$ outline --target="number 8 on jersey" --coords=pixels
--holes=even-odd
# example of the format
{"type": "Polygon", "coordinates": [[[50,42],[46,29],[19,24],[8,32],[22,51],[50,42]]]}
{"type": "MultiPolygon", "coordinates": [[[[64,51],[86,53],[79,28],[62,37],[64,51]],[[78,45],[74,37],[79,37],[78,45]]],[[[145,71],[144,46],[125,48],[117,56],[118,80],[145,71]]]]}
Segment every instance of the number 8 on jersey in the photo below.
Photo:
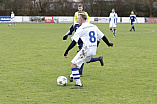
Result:
{"type": "Polygon", "coordinates": [[[89,39],[91,43],[95,43],[96,41],[95,32],[94,31],[90,31],[89,34],[90,39],[89,39]]]}

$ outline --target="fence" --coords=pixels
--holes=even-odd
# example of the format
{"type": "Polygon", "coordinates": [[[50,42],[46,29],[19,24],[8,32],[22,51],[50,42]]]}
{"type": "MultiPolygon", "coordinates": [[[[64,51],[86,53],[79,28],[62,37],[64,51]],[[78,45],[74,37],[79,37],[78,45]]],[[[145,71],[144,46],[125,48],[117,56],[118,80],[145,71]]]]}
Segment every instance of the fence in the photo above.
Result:
{"type": "MultiPolygon", "coordinates": [[[[15,20],[14,20],[15,22],[24,23],[73,23],[73,17],[69,16],[70,17],[66,16],[15,16],[15,20]]],[[[109,17],[90,17],[90,22],[93,23],[109,23],[109,17]]],[[[157,18],[153,18],[141,17],[137,17],[138,24],[139,23],[157,23],[157,18]]],[[[116,22],[121,23],[130,23],[130,18],[128,17],[118,17],[118,21],[116,22]]],[[[11,18],[10,16],[0,16],[0,23],[3,23],[10,22],[11,18]]]]}

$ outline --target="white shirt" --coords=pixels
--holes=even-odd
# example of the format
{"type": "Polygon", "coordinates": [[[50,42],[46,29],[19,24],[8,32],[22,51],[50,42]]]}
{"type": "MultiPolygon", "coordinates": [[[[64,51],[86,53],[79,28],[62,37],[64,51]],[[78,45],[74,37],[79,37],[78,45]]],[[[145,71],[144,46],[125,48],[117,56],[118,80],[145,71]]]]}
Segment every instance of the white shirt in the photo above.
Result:
{"type": "Polygon", "coordinates": [[[15,17],[15,14],[13,12],[11,15],[11,19],[15,17]]]}
{"type": "Polygon", "coordinates": [[[74,41],[78,42],[79,38],[83,41],[83,48],[86,47],[87,47],[87,56],[92,56],[96,55],[97,45],[97,40],[100,40],[104,35],[98,28],[98,27],[94,25],[87,22],[85,23],[83,23],[77,30],[74,35],[73,34],[72,40],[76,40],[74,41]]]}
{"type": "Polygon", "coordinates": [[[117,19],[118,19],[117,13],[113,12],[115,13],[110,13],[109,20],[109,22],[116,23],[117,23],[117,19]]]}

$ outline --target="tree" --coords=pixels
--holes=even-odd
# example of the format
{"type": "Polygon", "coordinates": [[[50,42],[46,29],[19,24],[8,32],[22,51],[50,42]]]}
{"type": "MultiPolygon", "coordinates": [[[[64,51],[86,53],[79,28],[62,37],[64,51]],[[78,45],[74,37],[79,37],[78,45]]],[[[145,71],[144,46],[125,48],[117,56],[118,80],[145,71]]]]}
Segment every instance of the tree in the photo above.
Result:
{"type": "Polygon", "coordinates": [[[32,5],[32,1],[30,0],[14,0],[12,8],[13,8],[13,12],[14,10],[16,14],[21,15],[28,15],[29,14],[29,10],[30,10],[32,5]]]}
{"type": "MultiPolygon", "coordinates": [[[[69,16],[73,16],[74,12],[77,11],[77,8],[74,8],[75,3],[77,5],[78,3],[67,0],[25,0],[0,0],[0,14],[3,15],[10,15],[11,10],[15,11],[16,16],[17,15],[48,15],[69,16]],[[55,7],[52,9],[50,9],[50,5],[52,5],[55,7]]],[[[157,1],[155,0],[82,0],[82,2],[84,5],[84,10],[88,12],[89,16],[96,16],[94,17],[103,16],[108,16],[111,11],[112,8],[115,8],[117,13],[119,14],[117,15],[121,17],[125,16],[129,16],[131,11],[133,10],[134,11],[137,13],[137,16],[147,17],[151,16],[149,17],[157,16],[157,1]]]]}
{"type": "Polygon", "coordinates": [[[148,0],[149,4],[148,2],[149,6],[149,16],[152,17],[153,16],[152,12],[153,12],[152,8],[153,10],[153,0],[148,0]]]}

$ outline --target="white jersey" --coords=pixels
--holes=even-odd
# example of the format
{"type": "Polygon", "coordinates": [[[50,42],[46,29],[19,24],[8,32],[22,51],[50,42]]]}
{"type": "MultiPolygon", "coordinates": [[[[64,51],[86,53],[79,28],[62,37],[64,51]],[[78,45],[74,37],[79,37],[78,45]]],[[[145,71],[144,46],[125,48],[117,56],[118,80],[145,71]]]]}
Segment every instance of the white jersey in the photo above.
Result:
{"type": "Polygon", "coordinates": [[[110,13],[109,19],[109,23],[113,22],[111,23],[117,23],[118,17],[117,13],[113,12],[115,13],[110,13]]]}
{"type": "Polygon", "coordinates": [[[92,56],[96,55],[97,45],[97,40],[100,40],[104,35],[98,28],[98,27],[94,25],[87,22],[85,23],[84,23],[79,27],[75,33],[72,38],[72,40],[76,40],[74,41],[78,42],[79,38],[83,41],[83,49],[84,47],[87,51],[87,56],[92,56]]]}
{"type": "Polygon", "coordinates": [[[15,14],[13,12],[11,15],[11,19],[15,18],[15,14]]]}

